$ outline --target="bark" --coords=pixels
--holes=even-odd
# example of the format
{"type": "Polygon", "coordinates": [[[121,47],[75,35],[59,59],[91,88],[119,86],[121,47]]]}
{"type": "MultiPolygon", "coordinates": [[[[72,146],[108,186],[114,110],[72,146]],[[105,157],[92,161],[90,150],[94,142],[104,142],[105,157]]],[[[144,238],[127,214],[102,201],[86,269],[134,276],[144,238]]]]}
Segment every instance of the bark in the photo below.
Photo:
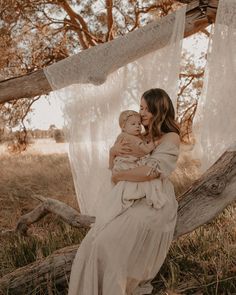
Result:
{"type": "Polygon", "coordinates": [[[29,290],[34,290],[38,286],[42,292],[44,290],[50,291],[42,294],[52,294],[52,287],[55,283],[62,288],[66,288],[67,283],[69,279],[71,268],[72,263],[79,245],[68,247],[56,252],[44,259],[37,260],[37,261],[29,265],[22,267],[11,273],[6,275],[0,279],[0,295],[10,294],[9,295],[29,294],[29,290]]]}
{"type": "Polygon", "coordinates": [[[202,225],[213,220],[223,209],[236,200],[236,146],[226,152],[191,186],[181,197],[178,209],[178,217],[174,235],[174,239],[192,231],[202,225]]]}
{"type": "MultiPolygon", "coordinates": [[[[202,225],[209,222],[214,218],[227,206],[231,203],[236,200],[236,146],[223,154],[216,163],[201,176],[183,195],[179,203],[178,216],[174,237],[176,239],[183,235],[192,231],[202,225]]],[[[54,284],[66,287],[70,273],[71,265],[78,247],[77,245],[62,249],[46,258],[35,262],[19,269],[5,276],[0,279],[0,291],[5,292],[7,290],[12,294],[25,294],[25,289],[33,288],[39,285],[48,289],[52,280],[54,284]]]]}
{"type": "Polygon", "coordinates": [[[33,224],[48,214],[53,213],[59,216],[66,222],[72,226],[79,228],[83,227],[84,228],[88,228],[95,221],[95,217],[85,215],[81,214],[73,208],[58,200],[49,198],[45,198],[41,196],[36,197],[44,203],[41,204],[32,211],[22,216],[19,220],[17,224],[16,229],[20,234],[26,235],[29,225],[33,224]]]}
{"type": "MultiPolygon", "coordinates": [[[[40,69],[32,73],[22,76],[0,81],[0,103],[2,103],[13,100],[13,99],[30,98],[40,95],[47,94],[52,90],[46,78],[42,69],[40,69]]],[[[188,2],[186,18],[185,31],[185,37],[193,34],[197,32],[202,30],[211,23],[214,22],[218,4],[218,1],[214,0],[208,0],[207,4],[201,5],[202,1],[191,0],[187,2],[188,2]]],[[[138,33],[138,29],[133,32],[127,34],[127,43],[131,34],[138,33]]],[[[165,42],[160,41],[157,45],[156,50],[160,48],[165,42]]],[[[165,17],[164,20],[160,20],[161,26],[165,26],[165,17]]],[[[160,35],[160,38],[165,38],[165,36],[160,35]]],[[[117,42],[116,39],[109,42],[117,42]]],[[[116,68],[112,68],[112,72],[116,70],[116,68]]],[[[91,50],[94,48],[90,48],[85,51],[91,50]]],[[[105,50],[107,48],[101,44],[105,50]]],[[[102,68],[102,64],[98,67],[102,68]]],[[[181,1],[186,3],[186,1],[181,1]]],[[[83,51],[81,53],[85,53],[83,51]]]]}

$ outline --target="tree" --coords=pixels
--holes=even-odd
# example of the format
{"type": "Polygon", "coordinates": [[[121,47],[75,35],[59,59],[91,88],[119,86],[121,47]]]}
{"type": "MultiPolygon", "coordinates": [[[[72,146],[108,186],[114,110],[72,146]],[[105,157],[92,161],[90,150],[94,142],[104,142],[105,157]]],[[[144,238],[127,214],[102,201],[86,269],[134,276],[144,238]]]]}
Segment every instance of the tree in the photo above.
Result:
{"type": "MultiPolygon", "coordinates": [[[[55,11],[55,7],[51,7],[50,1],[17,1],[13,0],[8,2],[4,1],[0,2],[1,34],[0,63],[1,75],[1,79],[5,79],[14,76],[18,76],[31,73],[53,62],[55,62],[68,56],[68,50],[65,46],[64,36],[60,31],[56,32],[56,28],[52,28],[47,18],[47,13],[51,14],[60,13],[60,10],[55,11]],[[54,33],[55,38],[52,37],[54,33]],[[44,12],[45,9],[48,13],[44,12]]],[[[20,136],[24,147],[27,140],[27,131],[25,126],[25,122],[34,102],[41,98],[38,96],[33,96],[29,99],[14,100],[14,94],[12,100],[0,105],[0,110],[3,120],[8,128],[18,128],[24,136],[20,136]]]]}
{"type": "MultiPolygon", "coordinates": [[[[206,52],[202,51],[198,57],[198,64],[196,64],[196,59],[193,59],[193,56],[186,49],[183,53],[180,75],[179,76],[179,88],[177,108],[177,119],[180,123],[181,135],[182,141],[186,143],[194,144],[195,140],[192,128],[193,124],[193,120],[197,109],[199,99],[201,95],[203,85],[204,71],[205,66],[206,62],[206,52]]],[[[199,39],[201,34],[197,33],[199,39]]],[[[197,37],[195,45],[197,45],[197,37]]]]}
{"type": "MultiPolygon", "coordinates": [[[[3,79],[0,83],[0,112],[4,115],[5,125],[12,127],[18,126],[25,132],[24,121],[34,102],[43,94],[46,94],[52,90],[43,73],[42,68],[48,65],[80,51],[114,39],[119,36],[133,31],[137,28],[144,25],[154,17],[165,16],[174,9],[177,1],[172,0],[154,1],[120,1],[106,0],[105,5],[98,10],[99,1],[88,1],[82,4],[78,1],[43,0],[29,1],[19,1],[13,0],[9,2],[1,2],[2,41],[0,64],[3,79]],[[13,54],[13,48],[17,48],[17,52],[13,54]],[[9,78],[13,76],[19,76],[16,78],[9,78]]],[[[181,3],[188,3],[188,8],[185,37],[203,29],[214,20],[217,7],[217,1],[204,1],[182,0],[181,3]]]]}
{"type": "MultiPolygon", "coordinates": [[[[175,234],[176,238],[181,235],[190,231],[204,223],[209,221],[221,211],[227,205],[235,199],[235,174],[236,176],[235,146],[234,150],[228,151],[208,170],[206,174],[201,177],[183,196],[178,213],[178,221],[175,234]],[[204,205],[211,207],[210,216],[206,215],[204,205]],[[199,218],[192,219],[193,214],[199,218]],[[191,221],[195,222],[193,225],[191,221]]],[[[69,270],[66,268],[66,273],[70,273],[70,267],[75,252],[75,248],[69,250],[71,251],[64,250],[63,255],[57,254],[40,264],[27,270],[19,270],[12,274],[8,275],[1,280],[2,288],[11,288],[18,291],[22,284],[28,284],[35,272],[40,274],[36,281],[45,283],[45,273],[50,275],[52,271],[50,267],[52,259],[54,261],[53,266],[53,270],[59,282],[66,281],[61,275],[61,263],[66,264],[62,257],[66,256],[69,266],[69,270]],[[55,270],[54,266],[60,265],[55,270]]],[[[23,216],[18,225],[18,230],[25,233],[29,224],[36,221],[50,211],[60,214],[63,210],[65,206],[49,200],[43,200],[45,202],[31,213],[26,216],[23,216]]],[[[12,81],[17,84],[23,81],[29,81],[29,86],[35,79],[40,78],[40,87],[32,92],[18,92],[18,99],[28,96],[40,95],[46,93],[51,90],[41,70],[40,70],[26,76],[2,82],[2,90],[6,89],[6,85],[13,85],[12,81]]],[[[69,216],[69,220],[78,225],[82,227],[81,222],[87,225],[93,218],[86,216],[82,216],[75,212],[70,210],[61,216],[65,219],[69,216]]],[[[99,39],[95,40],[87,29],[83,28],[77,36],[87,36],[82,46],[93,46],[89,42],[98,42],[99,39]]],[[[202,72],[196,73],[191,73],[187,72],[182,74],[182,78],[187,78],[186,84],[190,84],[196,77],[202,77],[202,72]]],[[[109,40],[114,39],[113,22],[109,19],[108,31],[105,37],[109,40]]],[[[201,22],[197,24],[197,28],[192,28],[186,29],[186,34],[205,27],[208,21],[201,22]]],[[[75,26],[76,15],[69,10],[72,26],[75,26]]],[[[8,91],[2,97],[2,101],[11,101],[11,96],[8,91]]],[[[109,15],[110,7],[109,5],[110,1],[106,1],[107,5],[107,16],[109,15]]],[[[197,90],[201,88],[201,85],[193,85],[197,90]]],[[[182,93],[186,88],[183,84],[181,89],[182,93]]],[[[189,1],[190,4],[196,1],[189,1]]],[[[63,1],[57,2],[62,4],[63,1]]]]}

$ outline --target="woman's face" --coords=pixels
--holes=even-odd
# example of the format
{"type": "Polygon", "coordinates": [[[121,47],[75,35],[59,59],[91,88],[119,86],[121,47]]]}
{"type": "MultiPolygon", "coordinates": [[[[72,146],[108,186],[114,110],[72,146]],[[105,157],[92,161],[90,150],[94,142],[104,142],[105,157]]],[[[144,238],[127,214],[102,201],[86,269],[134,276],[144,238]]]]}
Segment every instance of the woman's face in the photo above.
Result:
{"type": "Polygon", "coordinates": [[[154,115],[150,112],[149,111],[147,104],[144,98],[141,98],[140,109],[141,121],[143,126],[146,127],[150,126],[153,116],[154,115]]]}

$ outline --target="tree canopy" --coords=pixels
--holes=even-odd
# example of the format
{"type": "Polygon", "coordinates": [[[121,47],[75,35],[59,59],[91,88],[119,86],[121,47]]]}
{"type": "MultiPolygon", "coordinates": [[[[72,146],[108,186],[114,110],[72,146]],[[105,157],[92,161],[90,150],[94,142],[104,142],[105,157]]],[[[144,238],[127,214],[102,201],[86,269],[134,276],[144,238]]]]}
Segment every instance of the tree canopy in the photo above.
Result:
{"type": "MultiPolygon", "coordinates": [[[[126,34],[156,19],[164,16],[174,11],[180,2],[188,4],[186,24],[188,28],[185,32],[185,36],[202,30],[207,35],[205,27],[214,20],[217,5],[217,1],[170,0],[137,1],[129,0],[107,0],[103,2],[96,0],[91,0],[84,2],[76,0],[37,0],[33,1],[12,0],[7,2],[3,0],[0,4],[0,42],[0,80],[0,88],[2,95],[0,93],[0,117],[2,124],[10,129],[17,126],[25,132],[25,122],[27,115],[31,110],[33,103],[51,90],[49,85],[41,87],[41,93],[17,97],[17,90],[24,88],[21,77],[31,79],[34,88],[45,79],[40,71],[45,67],[69,56],[96,45],[113,40],[119,36],[126,34]],[[6,96],[6,89],[12,91],[10,95],[6,96]]],[[[197,105],[197,99],[186,102],[185,98],[188,89],[194,87],[199,94],[201,87],[201,79],[203,75],[203,69],[197,69],[190,57],[185,54],[185,66],[180,75],[180,90],[178,96],[178,112],[179,120],[184,129],[183,133],[188,135],[191,130],[191,124],[197,105]]]]}

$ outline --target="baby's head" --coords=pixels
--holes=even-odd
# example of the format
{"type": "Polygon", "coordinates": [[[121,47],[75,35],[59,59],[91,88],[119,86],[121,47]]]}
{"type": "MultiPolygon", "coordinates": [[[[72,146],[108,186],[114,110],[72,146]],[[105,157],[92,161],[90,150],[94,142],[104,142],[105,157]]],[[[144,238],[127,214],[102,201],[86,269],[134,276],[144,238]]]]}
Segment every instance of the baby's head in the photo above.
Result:
{"type": "Polygon", "coordinates": [[[119,124],[123,132],[127,133],[131,135],[135,135],[136,136],[141,134],[141,118],[139,113],[135,111],[131,110],[128,110],[121,112],[119,119],[119,124]]]}

